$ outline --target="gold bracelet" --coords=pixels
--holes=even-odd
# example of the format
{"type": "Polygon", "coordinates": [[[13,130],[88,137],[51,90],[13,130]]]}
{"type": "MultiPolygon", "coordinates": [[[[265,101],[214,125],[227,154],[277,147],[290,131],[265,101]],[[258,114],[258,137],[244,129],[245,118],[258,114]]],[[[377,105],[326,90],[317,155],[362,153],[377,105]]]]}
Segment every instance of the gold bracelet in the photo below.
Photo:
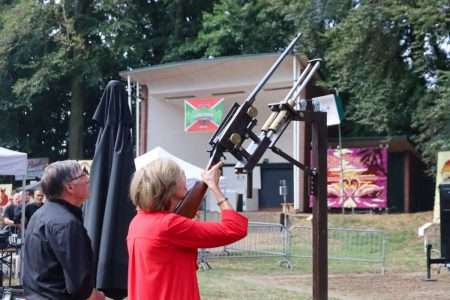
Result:
{"type": "Polygon", "coordinates": [[[219,206],[219,207],[224,203],[229,200],[226,198],[222,199],[221,201],[217,202],[217,206],[219,206]]]}

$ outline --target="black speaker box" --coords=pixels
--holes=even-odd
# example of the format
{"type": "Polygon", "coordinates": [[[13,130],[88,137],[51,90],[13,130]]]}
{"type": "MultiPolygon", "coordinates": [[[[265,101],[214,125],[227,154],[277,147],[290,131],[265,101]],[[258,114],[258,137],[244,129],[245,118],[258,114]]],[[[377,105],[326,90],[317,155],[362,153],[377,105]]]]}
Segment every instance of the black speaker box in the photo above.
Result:
{"type": "Polygon", "coordinates": [[[441,248],[441,257],[446,258],[450,258],[450,183],[439,184],[440,200],[440,226],[441,248]]]}

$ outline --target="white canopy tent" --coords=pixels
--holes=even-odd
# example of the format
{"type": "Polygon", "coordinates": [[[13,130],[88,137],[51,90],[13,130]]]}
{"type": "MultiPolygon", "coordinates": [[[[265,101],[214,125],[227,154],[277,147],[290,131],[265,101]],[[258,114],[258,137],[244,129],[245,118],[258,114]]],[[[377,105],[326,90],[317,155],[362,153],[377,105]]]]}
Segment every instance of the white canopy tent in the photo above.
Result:
{"type": "MultiPolygon", "coordinates": [[[[27,154],[21,152],[15,151],[0,147],[0,175],[10,175],[18,177],[26,178],[27,172],[28,163],[27,154]]],[[[24,242],[25,206],[25,195],[23,191],[22,196],[22,200],[21,223],[21,241],[24,242]]],[[[27,184],[24,178],[22,181],[22,185],[23,187],[27,184]]]]}
{"type": "Polygon", "coordinates": [[[0,175],[4,175],[23,176],[27,174],[27,170],[28,162],[26,153],[19,152],[0,147],[0,175]]]}
{"type": "Polygon", "coordinates": [[[197,180],[201,179],[201,173],[203,169],[190,163],[183,160],[170,153],[161,147],[158,146],[144,154],[140,156],[135,158],[135,164],[137,170],[141,168],[150,162],[156,159],[161,158],[167,158],[172,160],[176,162],[181,168],[185,172],[188,188],[197,180]]]}
{"type": "MultiPolygon", "coordinates": [[[[135,158],[136,170],[140,169],[150,162],[156,159],[161,158],[167,158],[172,160],[176,162],[183,170],[186,176],[187,186],[188,188],[192,187],[196,180],[200,180],[203,169],[195,165],[185,161],[170,153],[161,147],[158,146],[153,149],[142,155],[135,158]]],[[[218,208],[213,199],[209,196],[207,196],[206,201],[206,209],[215,211],[219,209],[218,208]]]]}

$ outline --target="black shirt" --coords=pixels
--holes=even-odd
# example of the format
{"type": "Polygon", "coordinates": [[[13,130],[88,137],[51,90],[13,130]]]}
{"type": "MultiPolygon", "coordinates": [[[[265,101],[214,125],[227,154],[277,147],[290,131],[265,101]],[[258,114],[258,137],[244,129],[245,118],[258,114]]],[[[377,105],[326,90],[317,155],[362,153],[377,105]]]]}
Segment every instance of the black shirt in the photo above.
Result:
{"type": "Polygon", "coordinates": [[[22,204],[20,204],[16,206],[14,210],[14,224],[21,224],[22,214],[22,204]]]}
{"type": "Polygon", "coordinates": [[[18,218],[17,219],[16,212],[18,210],[18,206],[14,205],[15,204],[10,204],[5,208],[3,216],[8,218],[9,219],[15,223],[13,224],[19,224],[20,222],[20,217],[18,218]]]}
{"type": "Polygon", "coordinates": [[[92,250],[89,238],[85,229],[82,224],[82,214],[81,209],[62,200],[53,199],[48,201],[38,210],[34,213],[29,222],[26,232],[25,239],[23,265],[23,286],[27,300],[41,300],[45,299],[64,300],[69,300],[87,299],[90,295],[94,286],[94,280],[92,250]]]}
{"type": "Polygon", "coordinates": [[[26,228],[31,217],[43,204],[42,202],[30,202],[32,203],[28,203],[25,207],[25,228],[26,228]]]}

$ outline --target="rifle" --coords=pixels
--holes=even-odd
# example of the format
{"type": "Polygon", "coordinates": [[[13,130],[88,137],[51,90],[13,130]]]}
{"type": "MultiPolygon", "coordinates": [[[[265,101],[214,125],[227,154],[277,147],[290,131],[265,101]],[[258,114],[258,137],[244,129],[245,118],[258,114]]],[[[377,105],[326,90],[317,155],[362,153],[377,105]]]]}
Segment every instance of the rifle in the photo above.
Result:
{"type": "MultiPolygon", "coordinates": [[[[278,67],[293,48],[301,36],[300,32],[281,54],[268,71],[242,104],[234,103],[217,130],[210,140],[209,143],[211,147],[210,154],[210,159],[207,166],[208,170],[220,160],[225,152],[229,152],[240,162],[244,162],[253,161],[251,153],[241,148],[245,139],[250,138],[255,142],[259,139],[252,131],[257,122],[256,118],[257,110],[253,105],[257,95],[273,74],[278,67]]],[[[194,217],[207,190],[207,185],[202,181],[197,181],[175,208],[174,212],[189,218],[194,217]]],[[[254,163],[245,168],[236,169],[237,171],[244,170],[247,174],[247,194],[249,194],[249,186],[251,188],[251,171],[254,165],[254,163]]],[[[263,152],[258,156],[261,157],[265,149],[261,148],[258,150],[263,152]]]]}

